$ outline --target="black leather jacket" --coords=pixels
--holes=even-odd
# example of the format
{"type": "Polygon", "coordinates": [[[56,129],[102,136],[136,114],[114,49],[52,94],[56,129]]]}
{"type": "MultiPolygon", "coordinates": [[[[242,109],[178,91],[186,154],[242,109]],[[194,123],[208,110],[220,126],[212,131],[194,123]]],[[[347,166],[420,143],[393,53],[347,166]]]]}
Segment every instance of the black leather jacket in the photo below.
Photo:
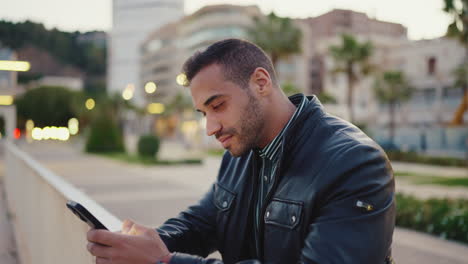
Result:
{"type": "Polygon", "coordinates": [[[365,264],[386,263],[391,253],[391,245],[395,219],[394,180],[390,164],[385,154],[378,145],[357,128],[347,122],[326,113],[316,97],[311,97],[307,108],[287,131],[283,143],[282,155],[272,191],[263,209],[263,224],[260,235],[263,239],[258,246],[261,250],[257,252],[251,250],[252,241],[253,209],[257,184],[256,155],[252,152],[234,159],[228,152],[224,155],[217,180],[202,199],[175,218],[170,219],[157,230],[171,252],[177,252],[172,259],[171,263],[274,263],[354,263],[365,264]],[[221,253],[223,261],[203,258],[216,250],[221,253]]]}

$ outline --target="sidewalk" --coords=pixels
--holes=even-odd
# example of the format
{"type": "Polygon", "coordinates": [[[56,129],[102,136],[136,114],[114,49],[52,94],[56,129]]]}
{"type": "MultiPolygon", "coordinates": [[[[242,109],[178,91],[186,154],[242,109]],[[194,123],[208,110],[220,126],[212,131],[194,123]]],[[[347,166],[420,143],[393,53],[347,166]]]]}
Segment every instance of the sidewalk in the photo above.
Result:
{"type": "Polygon", "coordinates": [[[412,163],[393,161],[392,166],[394,171],[401,171],[419,174],[428,175],[448,177],[468,177],[468,168],[454,167],[448,167],[432,165],[412,163]]]}
{"type": "MultiPolygon", "coordinates": [[[[461,186],[446,186],[434,184],[417,184],[411,183],[407,178],[396,176],[396,188],[397,192],[415,196],[421,199],[426,199],[435,197],[438,198],[450,198],[455,199],[459,198],[468,199],[468,188],[461,186]]],[[[403,162],[392,162],[392,166],[395,172],[404,172],[417,174],[421,177],[430,176],[453,178],[468,178],[468,169],[456,167],[449,167],[403,162]]]]}
{"type": "MultiPolygon", "coordinates": [[[[157,226],[198,200],[214,180],[219,166],[220,157],[208,157],[202,165],[166,166],[141,166],[133,164],[129,164],[93,155],[85,155],[78,150],[63,144],[46,144],[42,141],[37,144],[25,145],[21,147],[44,165],[85,192],[115,215],[122,219],[130,218],[142,224],[150,226],[157,226]]],[[[432,236],[396,227],[394,238],[393,253],[396,263],[455,264],[467,263],[468,255],[468,246],[443,240],[432,236]]]]}
{"type": "Polygon", "coordinates": [[[5,196],[3,181],[4,181],[3,160],[0,165],[0,264],[17,264],[16,253],[16,246],[14,241],[13,232],[13,227],[9,221],[5,196]]]}

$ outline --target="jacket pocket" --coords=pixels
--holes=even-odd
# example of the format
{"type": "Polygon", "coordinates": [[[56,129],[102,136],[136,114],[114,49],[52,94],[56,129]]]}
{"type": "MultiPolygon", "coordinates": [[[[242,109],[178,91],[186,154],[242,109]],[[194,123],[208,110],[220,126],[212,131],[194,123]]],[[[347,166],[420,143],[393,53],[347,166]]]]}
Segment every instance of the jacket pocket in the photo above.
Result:
{"type": "Polygon", "coordinates": [[[303,202],[297,201],[278,199],[280,198],[274,198],[270,204],[267,207],[264,217],[264,221],[267,226],[269,224],[289,229],[293,229],[300,223],[302,218],[303,202]]]}
{"type": "Polygon", "coordinates": [[[228,211],[232,206],[234,202],[236,195],[234,192],[228,190],[227,188],[223,187],[217,183],[216,185],[215,183],[214,198],[214,205],[221,211],[228,211]]]}
{"type": "Polygon", "coordinates": [[[296,201],[274,198],[267,207],[264,216],[264,236],[263,240],[264,260],[265,263],[297,263],[298,257],[303,246],[302,226],[304,221],[303,210],[304,203],[301,201],[296,201]]]}

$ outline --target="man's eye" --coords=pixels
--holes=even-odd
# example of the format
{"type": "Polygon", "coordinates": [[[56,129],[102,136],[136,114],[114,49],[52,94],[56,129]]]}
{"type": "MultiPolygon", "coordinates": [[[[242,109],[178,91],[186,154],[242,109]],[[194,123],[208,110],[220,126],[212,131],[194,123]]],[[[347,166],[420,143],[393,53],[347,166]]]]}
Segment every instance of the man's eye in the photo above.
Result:
{"type": "Polygon", "coordinates": [[[213,107],[214,110],[216,110],[220,108],[224,103],[224,102],[221,103],[214,106],[213,107]]]}

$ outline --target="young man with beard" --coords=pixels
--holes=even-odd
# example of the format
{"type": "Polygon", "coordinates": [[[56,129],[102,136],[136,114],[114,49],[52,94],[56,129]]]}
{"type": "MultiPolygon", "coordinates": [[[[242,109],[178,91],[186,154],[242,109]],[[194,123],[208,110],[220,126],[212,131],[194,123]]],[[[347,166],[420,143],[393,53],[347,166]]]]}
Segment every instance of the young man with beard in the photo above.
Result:
{"type": "Polygon", "coordinates": [[[271,61],[260,48],[246,41],[235,39],[228,39],[216,43],[192,56],[184,66],[194,105],[207,119],[206,130],[208,135],[216,137],[227,151],[223,157],[217,180],[209,191],[199,202],[155,230],[125,220],[122,233],[91,229],[88,234],[88,250],[96,257],[96,263],[142,264],[165,263],[330,263],[391,263],[391,246],[395,215],[393,175],[388,159],[382,150],[358,128],[325,112],[318,99],[300,94],[287,98],[280,88],[271,61]],[[224,260],[203,259],[217,249],[224,260]]]}

